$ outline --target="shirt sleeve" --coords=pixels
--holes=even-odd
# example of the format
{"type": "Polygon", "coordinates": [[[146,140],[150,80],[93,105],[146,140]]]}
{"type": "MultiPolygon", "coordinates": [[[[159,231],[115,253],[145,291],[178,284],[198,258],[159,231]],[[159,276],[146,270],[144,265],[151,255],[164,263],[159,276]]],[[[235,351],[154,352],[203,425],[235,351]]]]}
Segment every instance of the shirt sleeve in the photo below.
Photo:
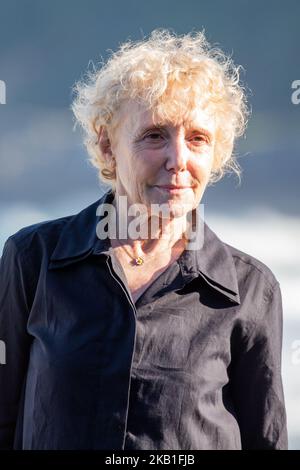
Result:
{"type": "Polygon", "coordinates": [[[14,241],[11,237],[6,240],[0,262],[0,334],[1,346],[0,369],[0,450],[14,448],[14,439],[18,419],[20,398],[24,386],[29,355],[31,338],[27,331],[26,326],[29,312],[30,292],[32,279],[27,271],[25,274],[25,260],[18,251],[14,241]]]}
{"type": "Polygon", "coordinates": [[[257,312],[255,324],[247,334],[243,335],[242,345],[239,346],[239,351],[235,351],[235,357],[232,369],[232,383],[234,402],[241,434],[242,449],[288,449],[286,413],[281,371],[282,333],[282,300],[279,282],[264,296],[261,305],[261,310],[257,312]]]}

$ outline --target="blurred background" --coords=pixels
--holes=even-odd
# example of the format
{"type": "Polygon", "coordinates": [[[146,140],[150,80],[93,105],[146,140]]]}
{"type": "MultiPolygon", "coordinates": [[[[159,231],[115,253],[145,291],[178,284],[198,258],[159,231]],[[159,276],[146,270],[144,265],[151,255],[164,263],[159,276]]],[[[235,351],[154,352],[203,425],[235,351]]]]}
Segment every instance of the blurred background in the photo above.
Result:
{"type": "Polygon", "coordinates": [[[271,268],[281,285],[284,311],[283,359],[283,374],[287,411],[290,449],[300,449],[300,208],[299,204],[300,140],[300,105],[292,102],[292,82],[300,79],[299,29],[300,3],[296,0],[270,0],[262,2],[258,0],[185,0],[154,0],[150,2],[113,0],[106,2],[99,0],[0,0],[0,78],[6,85],[6,104],[0,104],[0,255],[6,239],[22,227],[38,222],[76,213],[99,198],[108,187],[99,185],[96,172],[88,162],[79,129],[73,130],[74,122],[70,106],[72,99],[72,87],[92,63],[97,64],[101,58],[107,58],[109,49],[115,50],[123,40],[140,39],[158,27],[171,28],[178,34],[204,29],[208,40],[221,48],[246,69],[241,78],[249,89],[248,93],[252,114],[245,137],[238,144],[239,162],[243,169],[241,185],[235,176],[227,177],[207,189],[204,199],[206,220],[213,230],[226,242],[258,258],[271,268]]]}

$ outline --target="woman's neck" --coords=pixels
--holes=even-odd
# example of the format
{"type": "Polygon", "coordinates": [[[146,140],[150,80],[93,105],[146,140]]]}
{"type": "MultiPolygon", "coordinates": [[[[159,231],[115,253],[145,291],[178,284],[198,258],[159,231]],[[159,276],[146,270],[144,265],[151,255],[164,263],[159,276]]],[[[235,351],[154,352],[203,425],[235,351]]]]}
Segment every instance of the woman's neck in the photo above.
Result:
{"type": "Polygon", "coordinates": [[[114,200],[115,214],[115,229],[114,231],[115,239],[112,243],[112,246],[118,246],[123,245],[130,249],[135,256],[146,256],[156,253],[156,255],[170,253],[175,250],[183,251],[187,243],[186,232],[188,224],[186,215],[180,217],[166,218],[162,218],[145,211],[141,217],[139,213],[138,220],[133,216],[128,215],[125,217],[122,211],[122,217],[120,217],[121,210],[114,200]],[[125,223],[125,227],[119,225],[125,223]]]}

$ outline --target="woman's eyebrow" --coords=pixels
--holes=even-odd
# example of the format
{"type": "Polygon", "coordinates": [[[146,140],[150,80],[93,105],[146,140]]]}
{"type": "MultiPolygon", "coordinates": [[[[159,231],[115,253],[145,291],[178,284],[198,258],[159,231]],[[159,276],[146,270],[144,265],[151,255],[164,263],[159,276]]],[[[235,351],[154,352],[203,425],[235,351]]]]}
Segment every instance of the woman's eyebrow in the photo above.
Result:
{"type": "Polygon", "coordinates": [[[164,124],[156,123],[158,124],[153,123],[151,124],[149,124],[142,127],[139,132],[142,133],[143,133],[149,130],[156,129],[163,129],[169,126],[166,125],[168,124],[164,124]]]}
{"type": "Polygon", "coordinates": [[[197,132],[199,132],[204,135],[211,140],[213,139],[213,134],[207,129],[196,123],[191,120],[185,120],[187,121],[183,121],[183,125],[187,128],[188,131],[197,132]]]}

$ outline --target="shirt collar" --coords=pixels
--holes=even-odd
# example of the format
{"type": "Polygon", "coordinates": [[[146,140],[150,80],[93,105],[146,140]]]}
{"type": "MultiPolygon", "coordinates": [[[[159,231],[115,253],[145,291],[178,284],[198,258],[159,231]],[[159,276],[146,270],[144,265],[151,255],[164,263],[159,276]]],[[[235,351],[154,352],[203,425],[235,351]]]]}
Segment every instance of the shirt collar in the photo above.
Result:
{"type": "MultiPolygon", "coordinates": [[[[202,247],[196,250],[187,250],[182,258],[181,266],[183,271],[184,276],[193,278],[200,275],[211,287],[227,297],[231,301],[240,305],[240,300],[236,270],[234,260],[228,246],[218,238],[215,234],[204,221],[204,239],[202,247]]],[[[96,230],[97,225],[102,216],[98,216],[96,212],[100,204],[109,203],[113,202],[114,194],[110,188],[101,198],[75,215],[70,217],[63,228],[55,248],[50,258],[49,269],[60,268],[83,259],[91,254],[99,255],[109,249],[110,244],[108,239],[102,240],[98,238],[96,230]]]]}

